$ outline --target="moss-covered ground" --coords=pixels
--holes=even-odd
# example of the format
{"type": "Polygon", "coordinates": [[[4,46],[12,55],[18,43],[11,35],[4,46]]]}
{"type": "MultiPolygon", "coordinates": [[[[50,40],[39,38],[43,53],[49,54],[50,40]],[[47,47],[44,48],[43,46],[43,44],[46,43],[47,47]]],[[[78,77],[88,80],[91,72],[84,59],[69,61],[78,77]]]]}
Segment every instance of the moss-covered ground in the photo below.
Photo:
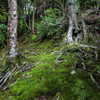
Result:
{"type": "MultiPolygon", "coordinates": [[[[35,43],[31,41],[25,42],[19,45],[20,50],[26,58],[24,61],[26,63],[23,68],[21,68],[13,75],[10,78],[5,86],[7,87],[4,91],[0,91],[0,100],[100,100],[100,87],[99,89],[100,83],[100,56],[99,58],[100,51],[91,49],[91,48],[80,47],[74,44],[72,45],[63,45],[65,44],[60,45],[61,42],[62,42],[62,38],[61,41],[46,40],[40,43],[35,43]]],[[[5,60],[1,60],[0,63],[2,66],[5,60]]],[[[4,55],[1,50],[0,54],[0,58],[3,54],[4,55]]]]}

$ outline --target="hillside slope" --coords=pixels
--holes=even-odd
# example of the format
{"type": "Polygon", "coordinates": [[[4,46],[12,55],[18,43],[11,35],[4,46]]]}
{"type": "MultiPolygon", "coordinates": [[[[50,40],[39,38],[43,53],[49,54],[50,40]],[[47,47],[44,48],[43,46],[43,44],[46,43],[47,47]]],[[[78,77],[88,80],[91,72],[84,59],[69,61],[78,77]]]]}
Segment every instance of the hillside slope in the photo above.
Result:
{"type": "MultiPolygon", "coordinates": [[[[67,44],[63,43],[64,36],[58,40],[52,40],[47,39],[41,42],[36,43],[31,40],[30,38],[26,41],[20,43],[19,47],[25,58],[26,59],[22,59],[22,64],[15,73],[14,72],[8,81],[5,85],[2,91],[0,91],[0,100],[95,100],[100,100],[100,45],[99,41],[100,37],[99,31],[100,31],[98,27],[100,26],[99,18],[96,18],[97,21],[94,28],[93,25],[95,24],[91,24],[93,31],[91,30],[90,39],[89,44],[80,43],[77,43],[67,44]],[[94,34],[95,31],[95,36],[94,34]]],[[[2,69],[5,62],[6,56],[5,58],[6,50],[5,51],[4,49],[0,51],[0,66],[1,64],[0,70],[2,69]]],[[[88,20],[86,18],[86,23],[90,23],[90,18],[92,17],[89,17],[88,20]]],[[[90,25],[88,24],[89,29],[90,25]]]]}

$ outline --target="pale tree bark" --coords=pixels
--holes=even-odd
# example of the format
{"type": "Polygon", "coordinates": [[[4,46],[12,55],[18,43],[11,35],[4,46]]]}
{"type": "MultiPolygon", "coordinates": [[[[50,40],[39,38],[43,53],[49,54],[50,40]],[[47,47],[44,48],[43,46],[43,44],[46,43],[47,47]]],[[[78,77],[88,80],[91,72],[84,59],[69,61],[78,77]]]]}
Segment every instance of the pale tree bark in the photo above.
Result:
{"type": "Polygon", "coordinates": [[[8,27],[7,42],[7,55],[5,68],[2,72],[3,75],[2,76],[0,79],[0,89],[3,88],[3,87],[9,78],[14,72],[18,66],[19,65],[15,62],[19,59],[18,58],[19,53],[18,50],[17,35],[17,23],[18,19],[17,6],[17,0],[8,0],[8,6],[9,8],[8,15],[9,13],[8,18],[8,27]],[[9,69],[9,70],[6,69],[10,68],[9,69]]]}
{"type": "Polygon", "coordinates": [[[83,40],[86,42],[88,41],[88,34],[86,26],[84,21],[82,17],[80,12],[79,11],[79,5],[77,0],[67,0],[68,5],[68,9],[69,15],[68,14],[69,18],[69,27],[67,35],[65,39],[65,42],[69,43],[72,42],[76,41],[79,42],[83,40]]]}
{"type": "Polygon", "coordinates": [[[9,12],[8,19],[8,30],[7,45],[7,50],[8,48],[7,57],[7,63],[11,64],[11,67],[14,67],[16,62],[16,59],[19,54],[18,53],[18,49],[17,34],[17,24],[18,20],[17,5],[17,0],[8,0],[8,5],[9,9],[8,14],[9,12]]]}
{"type": "Polygon", "coordinates": [[[35,35],[36,35],[34,31],[34,26],[35,16],[36,4],[36,0],[34,0],[33,9],[32,22],[32,34],[35,35]]]}

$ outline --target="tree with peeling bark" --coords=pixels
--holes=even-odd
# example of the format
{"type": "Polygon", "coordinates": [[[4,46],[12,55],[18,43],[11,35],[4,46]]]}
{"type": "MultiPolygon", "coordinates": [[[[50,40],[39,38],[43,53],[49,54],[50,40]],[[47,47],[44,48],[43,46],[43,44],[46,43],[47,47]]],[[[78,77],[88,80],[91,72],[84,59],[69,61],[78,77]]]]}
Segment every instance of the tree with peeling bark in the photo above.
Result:
{"type": "Polygon", "coordinates": [[[6,64],[6,68],[2,71],[4,72],[5,72],[5,73],[1,79],[0,82],[0,88],[2,88],[2,86],[6,83],[8,79],[11,75],[16,69],[17,64],[16,61],[19,54],[18,50],[17,35],[17,25],[18,19],[17,4],[17,0],[8,0],[8,6],[9,8],[8,15],[9,13],[8,18],[8,27],[7,42],[7,53],[6,64]],[[11,70],[12,71],[8,71],[7,70],[9,67],[11,70]],[[7,72],[6,74],[6,70],[7,72]]]}
{"type": "Polygon", "coordinates": [[[9,64],[9,66],[14,67],[16,62],[16,59],[19,54],[18,53],[18,49],[17,34],[17,27],[18,19],[17,4],[17,0],[8,0],[9,11],[8,14],[9,12],[8,19],[8,36],[7,40],[8,38],[7,45],[8,50],[7,57],[7,64],[9,64]]]}
{"type": "Polygon", "coordinates": [[[72,42],[76,41],[79,42],[83,40],[86,42],[88,41],[88,34],[86,26],[84,21],[81,15],[81,12],[79,12],[79,4],[78,0],[67,0],[68,10],[69,16],[68,14],[69,20],[69,26],[67,35],[65,39],[65,42],[69,43],[72,42]]]}

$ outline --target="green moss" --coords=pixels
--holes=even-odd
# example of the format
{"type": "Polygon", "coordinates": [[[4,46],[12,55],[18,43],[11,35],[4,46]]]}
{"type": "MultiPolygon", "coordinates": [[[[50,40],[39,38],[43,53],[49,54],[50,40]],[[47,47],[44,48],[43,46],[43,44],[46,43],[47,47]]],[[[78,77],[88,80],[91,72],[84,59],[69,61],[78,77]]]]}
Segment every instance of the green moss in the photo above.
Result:
{"type": "Polygon", "coordinates": [[[13,96],[11,96],[7,99],[10,100],[18,100],[13,96]]]}
{"type": "Polygon", "coordinates": [[[88,74],[83,73],[85,72],[78,71],[73,75],[71,75],[71,73],[73,70],[73,68],[69,69],[66,68],[62,66],[63,67],[58,66],[60,67],[56,68],[50,64],[46,63],[42,64],[40,64],[36,67],[31,70],[31,72],[26,72],[22,79],[15,83],[10,89],[10,91],[13,97],[17,98],[17,100],[28,100],[33,99],[40,96],[47,94],[52,96],[56,94],[59,90],[61,94],[61,97],[59,98],[64,98],[64,100],[66,99],[79,100],[91,98],[95,96],[97,96],[98,95],[94,93],[97,91],[91,87],[94,86],[96,88],[90,79],[87,79],[87,77],[89,78],[88,74]],[[31,77],[28,76],[32,75],[31,76],[31,77]]]}
{"type": "Polygon", "coordinates": [[[53,45],[53,43],[50,39],[50,41],[46,40],[38,45],[36,43],[34,44],[29,45],[29,51],[25,50],[23,50],[21,51],[28,52],[35,52],[35,54],[29,54],[31,53],[25,54],[26,57],[30,57],[25,60],[29,65],[28,67],[35,66],[34,68],[30,69],[30,71],[27,71],[27,70],[23,72],[18,71],[10,78],[9,83],[14,81],[12,80],[14,79],[18,80],[9,88],[9,90],[4,92],[4,95],[2,92],[0,95],[3,100],[7,100],[5,99],[12,100],[33,100],[36,98],[43,96],[47,96],[49,97],[45,100],[57,100],[58,97],[59,99],[60,100],[94,100],[96,97],[96,100],[99,100],[100,94],[100,93],[95,84],[91,79],[89,75],[89,74],[84,71],[78,70],[75,69],[76,63],[77,63],[79,69],[83,68],[81,62],[84,62],[86,66],[88,72],[90,72],[97,78],[96,81],[99,79],[97,76],[98,75],[93,73],[97,72],[100,68],[99,69],[99,61],[95,61],[90,59],[89,56],[85,59],[81,59],[80,56],[85,56],[80,52],[83,51],[87,53],[92,54],[90,50],[91,49],[77,47],[76,45],[69,45],[63,46],[63,49],[61,50],[62,46],[60,45],[59,47],[59,42],[55,42],[53,45]],[[55,54],[50,54],[56,50],[60,50],[60,52],[59,52],[55,54]],[[56,64],[56,61],[60,61],[58,62],[56,64]],[[75,71],[74,72],[74,73],[71,72],[75,71]],[[61,53],[61,57],[60,55],[61,53]]]}

